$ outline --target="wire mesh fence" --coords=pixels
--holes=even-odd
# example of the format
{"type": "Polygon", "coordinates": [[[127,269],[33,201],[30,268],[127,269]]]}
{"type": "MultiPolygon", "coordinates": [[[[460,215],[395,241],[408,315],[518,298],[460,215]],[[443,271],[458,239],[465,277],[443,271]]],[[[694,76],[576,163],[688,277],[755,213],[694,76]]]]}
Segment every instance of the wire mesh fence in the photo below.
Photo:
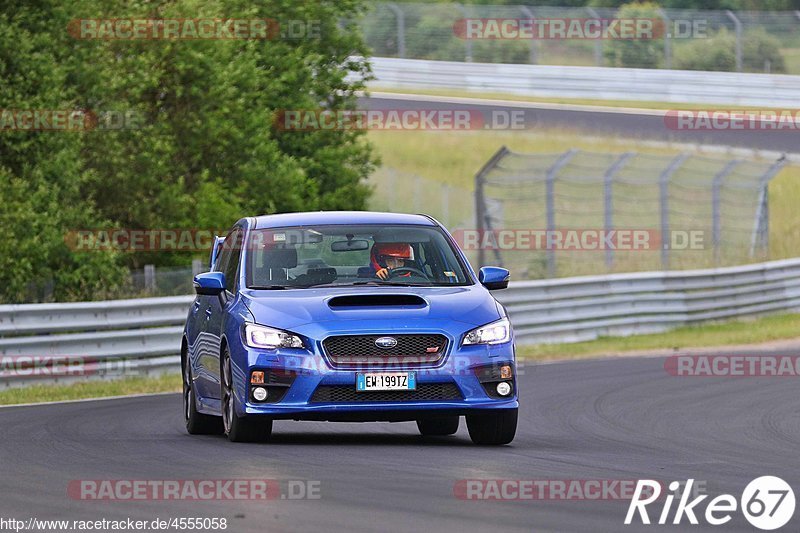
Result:
{"type": "Polygon", "coordinates": [[[767,184],[783,168],[784,162],[730,160],[685,154],[667,156],[630,152],[619,154],[585,152],[576,150],[555,154],[520,154],[502,148],[476,176],[476,226],[473,232],[460,235],[464,247],[477,251],[479,264],[498,263],[514,270],[516,278],[522,279],[616,272],[701,268],[739,264],[768,258],[768,209],[767,184]]]}
{"type": "Polygon", "coordinates": [[[616,66],[781,73],[800,73],[800,11],[746,11],[665,9],[651,6],[633,11],[613,8],[506,5],[464,5],[457,3],[410,3],[374,2],[360,24],[374,56],[437,60],[584,66],[616,66]],[[633,17],[652,20],[654,30],[640,39],[617,38],[614,32],[596,34],[590,30],[597,27],[616,27],[611,23],[633,17]],[[525,27],[539,29],[531,34],[521,30],[525,27]],[[468,24],[472,24],[473,32],[464,31],[468,24]]]}

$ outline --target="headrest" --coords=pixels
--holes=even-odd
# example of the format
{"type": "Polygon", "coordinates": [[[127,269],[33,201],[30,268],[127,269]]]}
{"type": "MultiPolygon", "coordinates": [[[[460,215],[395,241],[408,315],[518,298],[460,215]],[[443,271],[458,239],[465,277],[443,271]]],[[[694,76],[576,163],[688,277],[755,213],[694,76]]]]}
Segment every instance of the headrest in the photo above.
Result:
{"type": "Polygon", "coordinates": [[[297,250],[293,247],[287,248],[278,248],[266,249],[263,256],[264,262],[263,268],[267,269],[284,268],[295,268],[297,265],[297,250]]]}

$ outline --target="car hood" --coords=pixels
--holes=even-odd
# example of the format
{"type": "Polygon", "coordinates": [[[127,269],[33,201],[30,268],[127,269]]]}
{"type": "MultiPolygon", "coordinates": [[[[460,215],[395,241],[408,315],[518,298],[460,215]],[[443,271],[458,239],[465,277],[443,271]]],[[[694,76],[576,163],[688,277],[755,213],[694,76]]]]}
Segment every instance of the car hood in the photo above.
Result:
{"type": "Polygon", "coordinates": [[[318,288],[282,290],[243,290],[241,294],[256,323],[301,333],[307,329],[316,331],[321,328],[331,331],[335,330],[385,328],[384,323],[394,329],[420,326],[446,328],[449,322],[479,327],[501,317],[500,307],[487,289],[480,285],[452,287],[360,287],[318,288]],[[364,326],[358,326],[352,322],[362,322],[364,326]],[[312,324],[314,328],[302,328],[312,324]]]}

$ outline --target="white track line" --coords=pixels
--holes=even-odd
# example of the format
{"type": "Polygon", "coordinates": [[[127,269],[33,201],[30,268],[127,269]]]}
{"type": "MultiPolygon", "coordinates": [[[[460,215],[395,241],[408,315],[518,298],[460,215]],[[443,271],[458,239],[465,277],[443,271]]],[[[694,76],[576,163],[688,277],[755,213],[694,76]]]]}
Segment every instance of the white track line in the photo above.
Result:
{"type": "MultiPolygon", "coordinates": [[[[447,103],[454,103],[468,105],[480,105],[500,107],[507,107],[569,111],[594,112],[616,114],[642,115],[664,117],[668,110],[627,107],[620,107],[595,105],[551,103],[469,97],[446,96],[436,95],[399,93],[371,91],[368,97],[378,99],[390,99],[412,101],[447,103]]],[[[366,96],[362,92],[359,96],[366,96]]],[[[681,107],[676,105],[675,110],[681,107]]]]}
{"type": "Polygon", "coordinates": [[[142,398],[147,397],[180,394],[179,390],[174,392],[146,393],[126,395],[79,399],[31,403],[20,404],[0,405],[0,409],[19,407],[46,406],[50,405],[67,404],[123,399],[142,398]]]}

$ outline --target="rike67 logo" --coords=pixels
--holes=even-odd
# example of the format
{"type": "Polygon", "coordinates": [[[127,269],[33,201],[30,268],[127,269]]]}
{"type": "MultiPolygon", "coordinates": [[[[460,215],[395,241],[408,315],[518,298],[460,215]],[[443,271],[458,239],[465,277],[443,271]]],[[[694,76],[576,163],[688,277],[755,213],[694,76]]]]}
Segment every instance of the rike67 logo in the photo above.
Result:
{"type": "MultiPolygon", "coordinates": [[[[705,512],[701,512],[701,504],[709,495],[699,495],[690,501],[694,480],[689,478],[685,484],[674,481],[668,485],[669,492],[663,500],[663,505],[655,523],[662,525],[668,524],[679,525],[684,519],[695,526],[699,523],[698,516],[711,525],[724,525],[730,521],[739,508],[748,522],[753,526],[761,530],[775,530],[787,524],[794,514],[795,506],[795,495],[790,485],[780,478],[773,476],[762,476],[751,481],[744,490],[739,501],[731,494],[718,495],[706,503],[705,512]],[[673,514],[672,505],[677,496],[678,502],[673,514]],[[677,494],[682,486],[682,492],[677,494]]],[[[637,515],[642,524],[651,524],[651,519],[647,507],[657,501],[661,502],[662,484],[654,480],[638,480],[624,523],[629,526],[637,515]]]]}

